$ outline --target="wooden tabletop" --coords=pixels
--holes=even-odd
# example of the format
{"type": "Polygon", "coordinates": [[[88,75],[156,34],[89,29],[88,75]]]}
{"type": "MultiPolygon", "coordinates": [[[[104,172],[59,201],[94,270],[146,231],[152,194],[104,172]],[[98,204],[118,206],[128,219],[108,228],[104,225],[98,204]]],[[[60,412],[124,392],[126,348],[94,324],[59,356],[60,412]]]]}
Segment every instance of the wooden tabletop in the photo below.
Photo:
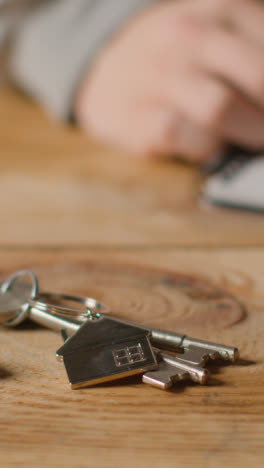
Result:
{"type": "Polygon", "coordinates": [[[0,281],[17,269],[30,268],[38,275],[41,290],[93,296],[109,304],[116,316],[152,326],[163,328],[240,348],[241,358],[237,364],[211,368],[212,375],[207,385],[181,384],[166,392],[144,385],[138,377],[110,384],[74,391],[69,388],[63,364],[56,361],[55,352],[61,345],[61,337],[52,331],[28,324],[16,329],[0,329],[0,466],[7,467],[31,468],[138,467],[197,467],[220,468],[224,467],[263,467],[264,393],[263,338],[264,324],[264,217],[258,215],[208,207],[200,199],[201,177],[199,170],[173,161],[144,161],[101,146],[73,128],[68,128],[51,120],[34,104],[13,90],[4,87],[0,92],[0,140],[1,172],[0,281]]]}

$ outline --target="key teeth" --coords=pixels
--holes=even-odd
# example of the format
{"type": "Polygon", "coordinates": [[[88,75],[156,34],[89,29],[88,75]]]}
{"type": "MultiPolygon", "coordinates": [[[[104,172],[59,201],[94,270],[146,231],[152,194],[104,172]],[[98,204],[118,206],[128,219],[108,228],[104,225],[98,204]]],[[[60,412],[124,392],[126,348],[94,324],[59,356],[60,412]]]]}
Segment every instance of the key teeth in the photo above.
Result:
{"type": "Polygon", "coordinates": [[[207,370],[209,369],[197,369],[197,374],[196,372],[190,373],[189,374],[192,381],[201,385],[202,385],[206,384],[210,375],[210,372],[207,370]]]}
{"type": "Polygon", "coordinates": [[[239,350],[236,348],[234,348],[233,353],[229,353],[225,352],[221,353],[216,351],[217,352],[213,352],[204,357],[200,364],[201,365],[203,366],[204,365],[210,360],[220,360],[225,361],[236,362],[239,358],[239,350]]]}
{"type": "Polygon", "coordinates": [[[178,355],[177,353],[176,356],[180,359],[188,364],[188,361],[196,365],[203,367],[207,364],[208,361],[212,360],[223,359],[221,355],[218,351],[206,352],[208,351],[202,351],[199,353],[197,348],[193,347],[192,347],[185,349],[185,353],[178,355]]]}
{"type": "Polygon", "coordinates": [[[142,375],[142,382],[144,383],[163,390],[170,390],[176,383],[181,382],[186,380],[190,380],[190,376],[187,372],[186,373],[169,378],[166,382],[164,380],[163,382],[159,380],[154,378],[147,374],[142,375]]]}
{"type": "Polygon", "coordinates": [[[214,357],[215,353],[214,355],[207,355],[203,356],[198,364],[199,366],[203,367],[211,360],[215,360],[216,358],[214,357]]]}
{"type": "Polygon", "coordinates": [[[159,381],[148,375],[144,374],[142,377],[142,382],[144,383],[163,390],[168,390],[172,387],[173,383],[171,379],[169,381],[165,382],[159,381]]]}
{"type": "Polygon", "coordinates": [[[223,360],[224,359],[228,361],[234,362],[238,361],[238,360],[240,356],[240,354],[238,348],[234,348],[233,351],[233,353],[231,354],[228,353],[226,356],[223,356],[223,360]]]}
{"type": "Polygon", "coordinates": [[[185,361],[189,361],[196,364],[196,365],[205,366],[209,360],[213,360],[211,361],[218,360],[234,362],[239,359],[239,352],[237,348],[230,349],[229,351],[216,351],[212,350],[212,351],[205,349],[204,350],[200,349],[200,355],[199,354],[199,349],[195,346],[191,345],[187,348],[186,346],[184,353],[178,356],[181,359],[185,361]]]}
{"type": "Polygon", "coordinates": [[[205,385],[207,382],[209,378],[210,374],[210,373],[207,369],[203,370],[205,371],[202,376],[199,382],[201,385],[205,385]]]}
{"type": "Polygon", "coordinates": [[[240,354],[238,348],[234,348],[230,351],[224,351],[220,353],[220,359],[226,361],[233,362],[233,363],[237,361],[240,357],[240,354]]]}
{"type": "Polygon", "coordinates": [[[213,352],[209,354],[209,359],[214,360],[220,359],[221,357],[220,353],[218,352],[213,352]]]}

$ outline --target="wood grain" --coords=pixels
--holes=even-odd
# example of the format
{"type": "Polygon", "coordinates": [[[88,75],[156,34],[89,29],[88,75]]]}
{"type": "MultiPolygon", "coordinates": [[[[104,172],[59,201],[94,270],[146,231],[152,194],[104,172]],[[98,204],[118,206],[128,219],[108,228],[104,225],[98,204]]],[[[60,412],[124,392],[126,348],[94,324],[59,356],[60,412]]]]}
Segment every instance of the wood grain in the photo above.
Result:
{"type": "Polygon", "coordinates": [[[43,289],[94,295],[107,301],[118,315],[168,328],[239,347],[242,360],[235,366],[225,366],[213,375],[207,386],[179,385],[171,392],[165,392],[146,386],[137,378],[124,382],[76,391],[69,390],[63,366],[56,362],[54,354],[61,342],[59,335],[51,331],[29,326],[15,330],[1,330],[0,350],[2,375],[1,384],[0,441],[2,466],[94,467],[177,466],[221,467],[225,464],[234,467],[262,467],[264,414],[263,379],[264,375],[263,358],[264,306],[263,280],[264,274],[264,253],[259,249],[238,250],[234,249],[206,251],[202,250],[188,251],[180,249],[150,250],[96,251],[79,249],[21,250],[1,251],[1,279],[14,269],[28,267],[37,272],[43,289]],[[237,299],[225,309],[218,308],[218,299],[230,300],[232,294],[237,299]],[[243,308],[245,315],[240,316],[237,301],[243,308]]]}
{"type": "Polygon", "coordinates": [[[0,281],[16,269],[31,268],[38,274],[41,288],[52,291],[91,295],[109,304],[116,316],[239,347],[242,358],[236,366],[211,367],[212,376],[207,386],[202,387],[194,384],[178,385],[169,393],[143,385],[139,378],[77,391],[70,390],[62,364],[56,361],[55,352],[61,344],[61,337],[54,332],[28,324],[16,329],[0,329],[0,466],[4,468],[92,468],[155,467],[258,468],[263,466],[264,394],[263,390],[264,280],[264,224],[261,216],[202,207],[199,202],[200,177],[197,170],[175,162],[145,162],[106,148],[82,135],[76,129],[64,127],[48,119],[37,106],[10,88],[1,88],[0,93],[1,224],[0,235],[0,281]]]}
{"type": "Polygon", "coordinates": [[[51,121],[34,105],[21,96],[8,89],[0,91],[0,152],[1,162],[0,185],[4,196],[0,197],[1,224],[0,245],[98,245],[105,246],[180,245],[264,245],[264,225],[262,216],[206,207],[199,203],[200,175],[194,169],[175,162],[146,162],[103,147],[90,140],[75,129],[70,129],[51,121]]]}

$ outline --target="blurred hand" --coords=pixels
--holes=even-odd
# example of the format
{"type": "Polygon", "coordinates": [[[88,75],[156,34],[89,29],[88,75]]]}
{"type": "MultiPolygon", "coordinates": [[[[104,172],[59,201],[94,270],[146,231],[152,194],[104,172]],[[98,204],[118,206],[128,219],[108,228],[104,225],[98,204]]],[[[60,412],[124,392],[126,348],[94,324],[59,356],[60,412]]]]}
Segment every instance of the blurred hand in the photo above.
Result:
{"type": "Polygon", "coordinates": [[[258,0],[186,0],[170,1],[166,0],[147,9],[133,20],[114,38],[97,59],[92,70],[88,73],[79,91],[76,102],[75,114],[79,123],[85,130],[106,141],[122,146],[128,151],[144,155],[179,155],[193,161],[209,158],[227,142],[244,145],[253,149],[264,147],[264,7],[258,0]]]}

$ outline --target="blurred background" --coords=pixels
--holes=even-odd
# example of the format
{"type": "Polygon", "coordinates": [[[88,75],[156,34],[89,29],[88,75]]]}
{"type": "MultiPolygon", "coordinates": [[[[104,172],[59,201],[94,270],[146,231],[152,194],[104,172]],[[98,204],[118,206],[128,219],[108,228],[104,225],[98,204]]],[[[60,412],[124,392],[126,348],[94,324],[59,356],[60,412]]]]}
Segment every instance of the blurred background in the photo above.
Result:
{"type": "MultiPolygon", "coordinates": [[[[55,118],[30,97],[35,92],[29,85],[17,87],[6,75],[6,60],[12,41],[12,32],[16,30],[20,17],[27,11],[34,12],[35,1],[0,0],[1,79],[0,92],[0,156],[1,160],[0,183],[1,190],[0,205],[1,220],[0,243],[11,246],[76,245],[122,246],[126,245],[149,246],[171,245],[178,246],[259,245],[263,245],[264,225],[262,217],[257,214],[214,207],[205,201],[201,195],[204,182],[204,175],[199,167],[173,159],[151,159],[137,158],[94,140],[74,125],[55,118]]],[[[34,47],[28,38],[36,31],[32,25],[24,42],[18,38],[12,60],[18,62],[16,72],[21,83],[27,82],[27,72],[33,76],[38,87],[37,77],[45,78],[47,46],[52,59],[49,67],[56,69],[56,51],[52,54],[52,40],[42,36],[46,15],[39,12],[38,53],[32,70],[20,48],[34,47]],[[19,75],[19,69],[24,69],[24,75],[19,75]],[[22,58],[19,63],[19,52],[22,58]]],[[[49,96],[52,103],[65,87],[66,79],[56,82],[49,96]]],[[[74,2],[49,2],[56,6],[65,4],[66,16],[74,22],[74,2]]],[[[48,13],[54,20],[54,29],[61,10],[56,7],[48,13]]],[[[80,34],[68,28],[72,41],[80,34]]],[[[67,48],[63,63],[67,61],[67,48]]],[[[46,87],[43,91],[45,99],[46,87]]]]}

